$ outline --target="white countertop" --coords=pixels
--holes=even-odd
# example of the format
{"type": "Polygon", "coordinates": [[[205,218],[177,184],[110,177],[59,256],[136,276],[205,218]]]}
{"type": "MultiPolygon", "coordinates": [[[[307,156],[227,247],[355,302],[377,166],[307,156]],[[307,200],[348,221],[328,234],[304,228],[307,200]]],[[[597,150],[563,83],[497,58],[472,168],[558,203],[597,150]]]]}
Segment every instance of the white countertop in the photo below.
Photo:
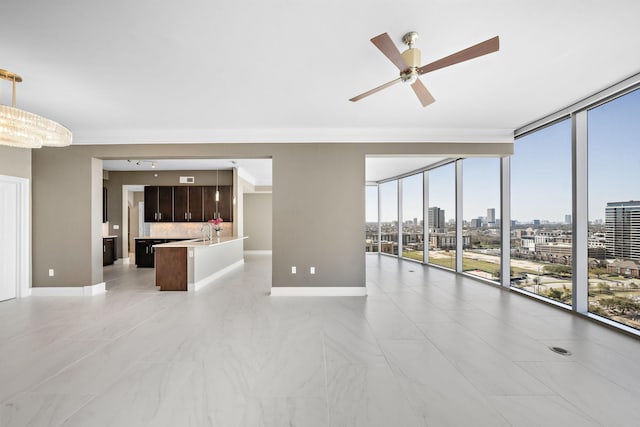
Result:
{"type": "Polygon", "coordinates": [[[189,240],[198,239],[198,237],[192,236],[139,236],[134,238],[134,240],[152,240],[156,239],[161,240],[189,240]]]}
{"type": "Polygon", "coordinates": [[[223,237],[214,237],[213,240],[209,240],[203,241],[203,239],[199,238],[188,240],[165,243],[161,244],[153,245],[154,248],[161,248],[165,247],[169,248],[174,247],[208,247],[217,245],[221,245],[227,243],[240,240],[246,239],[249,237],[245,236],[240,237],[234,236],[227,236],[223,237]]]}

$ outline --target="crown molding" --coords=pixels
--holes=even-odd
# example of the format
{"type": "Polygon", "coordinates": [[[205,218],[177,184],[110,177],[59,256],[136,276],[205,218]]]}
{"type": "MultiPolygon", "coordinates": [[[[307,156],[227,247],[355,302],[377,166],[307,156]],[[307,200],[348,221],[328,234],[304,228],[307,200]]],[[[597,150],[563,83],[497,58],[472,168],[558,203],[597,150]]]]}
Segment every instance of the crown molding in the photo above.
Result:
{"type": "Polygon", "coordinates": [[[514,139],[513,129],[439,129],[417,128],[405,129],[371,128],[297,128],[295,129],[169,129],[165,130],[153,129],[74,131],[73,145],[149,144],[188,143],[431,143],[465,143],[474,142],[511,143],[514,139]]]}

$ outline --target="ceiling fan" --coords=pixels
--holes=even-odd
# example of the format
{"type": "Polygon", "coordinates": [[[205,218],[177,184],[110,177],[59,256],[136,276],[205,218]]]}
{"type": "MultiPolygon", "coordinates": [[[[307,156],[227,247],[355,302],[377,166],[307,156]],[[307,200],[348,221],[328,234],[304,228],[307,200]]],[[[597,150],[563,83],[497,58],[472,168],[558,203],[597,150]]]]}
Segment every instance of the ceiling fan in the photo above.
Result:
{"type": "Polygon", "coordinates": [[[426,106],[436,101],[418,77],[423,74],[485,55],[499,50],[499,37],[497,36],[420,67],[420,50],[412,46],[418,38],[418,33],[412,31],[404,35],[402,39],[403,43],[407,45],[408,49],[401,53],[387,33],[380,34],[370,40],[400,71],[400,77],[354,97],[349,100],[354,102],[387,88],[401,81],[410,85],[423,106],[426,106]]]}

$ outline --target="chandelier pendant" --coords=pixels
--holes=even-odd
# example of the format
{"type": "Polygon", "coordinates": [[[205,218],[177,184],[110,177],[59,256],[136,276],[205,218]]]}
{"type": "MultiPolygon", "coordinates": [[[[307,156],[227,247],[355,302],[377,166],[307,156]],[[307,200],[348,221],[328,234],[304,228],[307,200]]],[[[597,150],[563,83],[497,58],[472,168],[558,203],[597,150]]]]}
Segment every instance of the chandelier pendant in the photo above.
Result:
{"type": "Polygon", "coordinates": [[[9,71],[0,69],[0,79],[6,80],[12,82],[12,106],[9,106],[0,104],[0,144],[5,145],[24,148],[38,148],[45,146],[61,147],[70,145],[72,141],[72,135],[71,131],[58,123],[35,114],[16,108],[16,84],[22,82],[22,78],[18,75],[9,71]]]}

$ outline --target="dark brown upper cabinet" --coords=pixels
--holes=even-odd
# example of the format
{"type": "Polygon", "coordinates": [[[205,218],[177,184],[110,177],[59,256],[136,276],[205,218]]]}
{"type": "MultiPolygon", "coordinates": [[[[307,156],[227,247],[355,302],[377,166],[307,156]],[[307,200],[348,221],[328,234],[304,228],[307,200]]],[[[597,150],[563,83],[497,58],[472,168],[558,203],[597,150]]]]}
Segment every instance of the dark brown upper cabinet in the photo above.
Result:
{"type": "Polygon", "coordinates": [[[145,222],[173,222],[173,187],[169,186],[144,186],[145,213],[145,222]]]}
{"type": "MultiPolygon", "coordinates": [[[[206,222],[216,216],[215,186],[144,186],[145,207],[144,212],[145,222],[206,222]]],[[[217,206],[220,217],[226,222],[233,222],[233,186],[218,186],[220,195],[217,206]]]]}
{"type": "MultiPolygon", "coordinates": [[[[218,188],[220,195],[217,206],[219,215],[223,220],[225,222],[233,222],[233,206],[232,201],[233,195],[232,186],[219,186],[218,188]]],[[[208,186],[204,188],[204,220],[206,221],[216,217],[216,205],[215,198],[216,186],[208,186]]]]}
{"type": "Polygon", "coordinates": [[[175,222],[203,222],[203,186],[175,186],[173,190],[174,192],[174,212],[173,217],[175,222]]]}

